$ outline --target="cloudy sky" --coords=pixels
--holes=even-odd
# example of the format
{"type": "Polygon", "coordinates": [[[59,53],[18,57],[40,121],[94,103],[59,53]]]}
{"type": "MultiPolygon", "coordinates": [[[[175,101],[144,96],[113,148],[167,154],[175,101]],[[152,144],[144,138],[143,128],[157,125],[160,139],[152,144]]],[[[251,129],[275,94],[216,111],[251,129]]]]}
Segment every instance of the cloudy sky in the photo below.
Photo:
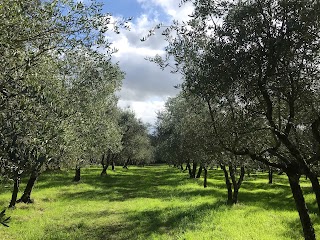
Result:
{"type": "Polygon", "coordinates": [[[113,61],[118,62],[121,68],[126,74],[121,92],[119,94],[120,97],[119,106],[124,108],[128,106],[135,112],[137,117],[141,119],[145,122],[153,124],[156,119],[156,112],[162,109],[167,98],[177,95],[178,90],[173,87],[180,83],[180,76],[176,74],[171,74],[169,69],[163,71],[155,64],[144,59],[147,57],[152,57],[157,54],[164,55],[164,48],[166,44],[160,32],[144,42],[139,41],[141,38],[147,35],[149,29],[160,23],[167,25],[171,24],[174,19],[181,20],[186,20],[188,15],[192,12],[192,8],[189,4],[179,8],[179,0],[104,0],[104,11],[109,12],[116,17],[133,17],[130,31],[122,31],[119,35],[113,34],[109,34],[108,38],[113,43],[113,47],[117,48],[118,52],[114,56],[113,61]]]}

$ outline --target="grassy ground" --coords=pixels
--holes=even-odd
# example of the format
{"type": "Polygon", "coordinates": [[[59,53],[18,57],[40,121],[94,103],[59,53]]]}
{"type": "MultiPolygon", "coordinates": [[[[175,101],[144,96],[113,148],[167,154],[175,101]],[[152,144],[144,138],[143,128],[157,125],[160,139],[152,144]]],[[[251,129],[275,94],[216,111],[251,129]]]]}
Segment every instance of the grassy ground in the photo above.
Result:
{"type": "MultiPolygon", "coordinates": [[[[202,188],[202,180],[188,179],[186,173],[182,173],[176,169],[162,166],[160,167],[130,167],[128,171],[118,167],[115,172],[109,171],[108,176],[100,177],[100,168],[90,168],[82,170],[82,181],[77,184],[71,182],[73,172],[46,173],[42,175],[37,183],[32,196],[35,200],[35,204],[18,204],[16,210],[7,210],[7,215],[11,216],[10,228],[0,227],[0,239],[28,239],[32,240],[41,239],[124,239],[229,239],[260,239],[303,239],[299,220],[285,176],[275,176],[273,185],[267,185],[267,175],[263,174],[246,178],[240,191],[239,197],[240,203],[235,206],[231,207],[225,205],[226,193],[222,171],[216,170],[209,171],[209,185],[207,189],[202,188]]],[[[320,237],[320,224],[319,217],[315,214],[316,210],[315,200],[307,181],[302,182],[303,187],[318,237],[320,237]]],[[[0,209],[8,205],[10,198],[10,189],[0,185],[0,209]]]]}

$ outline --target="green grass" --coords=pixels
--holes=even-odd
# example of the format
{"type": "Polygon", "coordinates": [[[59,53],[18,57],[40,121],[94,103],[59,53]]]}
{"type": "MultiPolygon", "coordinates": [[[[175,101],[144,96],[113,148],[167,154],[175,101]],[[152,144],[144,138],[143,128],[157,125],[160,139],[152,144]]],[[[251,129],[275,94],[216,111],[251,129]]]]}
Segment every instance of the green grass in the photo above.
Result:
{"type": "MultiPolygon", "coordinates": [[[[303,239],[299,218],[295,208],[292,196],[285,176],[275,176],[273,185],[267,184],[267,174],[261,174],[246,178],[240,190],[239,197],[239,204],[232,207],[225,205],[226,195],[223,174],[220,170],[209,171],[209,177],[208,188],[204,189],[202,185],[202,180],[188,179],[186,173],[182,173],[176,169],[165,166],[158,167],[130,167],[128,171],[118,167],[115,172],[109,171],[107,176],[100,177],[100,168],[87,168],[82,171],[82,179],[80,183],[76,184],[72,182],[73,172],[46,173],[40,176],[33,192],[34,204],[18,204],[16,210],[7,210],[7,215],[12,217],[9,228],[0,227],[0,239],[28,239],[32,240],[41,239],[124,239],[229,239],[260,239],[303,239]]],[[[302,180],[303,188],[317,235],[320,237],[320,223],[313,194],[308,181],[302,180]]],[[[10,199],[10,189],[2,185],[0,189],[0,209],[7,206],[10,199]]]]}

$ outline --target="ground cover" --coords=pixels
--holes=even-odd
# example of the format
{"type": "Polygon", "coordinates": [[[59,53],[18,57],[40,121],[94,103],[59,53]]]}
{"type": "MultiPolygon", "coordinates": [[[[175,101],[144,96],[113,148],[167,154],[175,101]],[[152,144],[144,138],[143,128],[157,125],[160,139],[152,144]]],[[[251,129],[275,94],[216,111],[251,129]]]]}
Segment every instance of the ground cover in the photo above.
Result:
{"type": "MultiPolygon", "coordinates": [[[[115,239],[119,240],[136,239],[259,239],[303,239],[299,218],[295,208],[286,177],[275,175],[274,184],[267,184],[268,178],[267,174],[260,173],[246,178],[240,190],[239,199],[239,204],[231,207],[225,204],[226,196],[223,174],[221,170],[209,170],[208,188],[203,188],[201,179],[188,179],[187,175],[174,168],[165,166],[152,166],[148,167],[131,167],[127,170],[119,167],[115,172],[108,172],[107,176],[100,177],[101,168],[88,168],[83,170],[81,183],[72,183],[73,171],[67,171],[44,173],[36,184],[32,197],[36,202],[32,204],[17,204],[16,210],[7,210],[7,215],[12,217],[9,228],[0,227],[0,239],[33,239],[115,239]]],[[[309,182],[302,179],[303,188],[317,235],[320,236],[320,223],[313,194],[309,182]]],[[[10,188],[0,185],[0,209],[7,206],[10,199],[10,188]]]]}

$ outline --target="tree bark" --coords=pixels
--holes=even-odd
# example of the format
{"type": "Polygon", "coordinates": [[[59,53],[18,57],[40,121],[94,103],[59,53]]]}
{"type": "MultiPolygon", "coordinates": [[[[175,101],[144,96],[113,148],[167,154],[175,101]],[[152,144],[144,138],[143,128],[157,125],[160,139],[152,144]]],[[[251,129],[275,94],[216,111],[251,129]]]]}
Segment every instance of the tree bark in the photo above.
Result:
{"type": "Polygon", "coordinates": [[[240,174],[238,182],[235,182],[234,186],[232,187],[234,187],[233,198],[233,204],[236,204],[238,201],[238,196],[239,190],[243,181],[245,173],[245,169],[243,165],[240,170],[240,174]]]}
{"type": "Polygon", "coordinates": [[[196,177],[197,163],[193,163],[192,171],[192,175],[191,178],[195,178],[196,177]]]}
{"type": "Polygon", "coordinates": [[[104,169],[105,162],[104,160],[105,158],[105,154],[102,154],[101,160],[101,164],[104,169]]]}
{"type": "Polygon", "coordinates": [[[100,175],[103,176],[103,175],[107,175],[107,170],[109,165],[107,164],[106,163],[103,167],[102,171],[100,175]]]}
{"type": "Polygon", "coordinates": [[[192,178],[192,172],[191,167],[189,161],[186,166],[186,168],[187,168],[189,173],[189,177],[192,178]]]}
{"type": "Polygon", "coordinates": [[[204,167],[204,188],[208,187],[207,186],[207,167],[204,167]]]}
{"type": "Polygon", "coordinates": [[[226,186],[227,187],[228,195],[227,204],[232,205],[233,203],[233,202],[232,185],[230,181],[228,172],[225,166],[225,165],[220,164],[220,168],[223,170],[225,178],[226,186]]]}
{"type": "Polygon", "coordinates": [[[23,194],[19,200],[17,202],[29,203],[33,203],[33,200],[31,200],[31,193],[34,185],[39,175],[39,172],[37,170],[33,170],[31,174],[25,189],[23,194]]]}
{"type": "Polygon", "coordinates": [[[312,184],[312,188],[314,193],[315,193],[316,197],[316,199],[318,207],[318,211],[320,214],[320,186],[319,181],[317,175],[311,172],[310,172],[305,176],[309,177],[310,180],[312,184]]]}
{"type": "Polygon", "coordinates": [[[196,178],[200,178],[203,168],[203,167],[204,166],[200,165],[198,172],[196,176],[196,178]]]}
{"type": "Polygon", "coordinates": [[[115,171],[115,164],[113,160],[112,163],[112,171],[115,171]]]}
{"type": "Polygon", "coordinates": [[[75,182],[79,182],[81,178],[81,169],[78,165],[75,170],[75,175],[73,181],[75,182]]]}
{"type": "Polygon", "coordinates": [[[304,237],[307,240],[315,240],[315,234],[314,230],[308,211],[302,191],[299,182],[300,175],[299,174],[291,173],[287,173],[290,185],[294,200],[295,200],[296,207],[298,211],[301,223],[303,229],[304,237]]]}
{"type": "Polygon", "coordinates": [[[272,184],[273,182],[273,171],[272,167],[269,167],[268,172],[268,176],[269,182],[267,183],[272,184]]]}
{"type": "Polygon", "coordinates": [[[12,195],[11,200],[9,206],[9,208],[14,208],[17,200],[17,197],[19,189],[20,175],[16,176],[14,179],[14,183],[12,195]]]}
{"type": "Polygon", "coordinates": [[[100,175],[103,176],[103,175],[107,175],[107,171],[110,161],[111,155],[110,151],[107,156],[106,158],[104,154],[102,157],[102,161],[101,162],[103,167],[102,171],[100,175]]]}

